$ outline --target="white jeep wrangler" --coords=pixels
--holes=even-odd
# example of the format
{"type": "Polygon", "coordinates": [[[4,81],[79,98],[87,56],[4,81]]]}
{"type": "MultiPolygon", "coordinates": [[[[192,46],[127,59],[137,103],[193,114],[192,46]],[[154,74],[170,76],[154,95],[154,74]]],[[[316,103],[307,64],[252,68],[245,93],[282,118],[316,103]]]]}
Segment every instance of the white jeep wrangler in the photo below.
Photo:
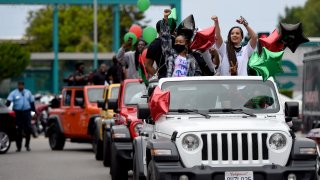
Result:
{"type": "Polygon", "coordinates": [[[313,141],[305,138],[296,138],[293,132],[287,124],[293,117],[298,116],[298,103],[292,102],[286,103],[284,108],[283,103],[279,103],[277,86],[271,78],[265,82],[259,76],[251,77],[214,76],[210,77],[162,78],[158,84],[161,90],[166,90],[170,91],[169,113],[163,115],[155,122],[150,119],[150,113],[146,104],[138,104],[138,117],[146,120],[145,128],[149,126],[149,133],[147,130],[134,140],[134,156],[133,173],[134,179],[161,179],[166,180],[170,179],[183,180],[193,179],[236,180],[302,180],[317,179],[317,147],[313,141]]]}

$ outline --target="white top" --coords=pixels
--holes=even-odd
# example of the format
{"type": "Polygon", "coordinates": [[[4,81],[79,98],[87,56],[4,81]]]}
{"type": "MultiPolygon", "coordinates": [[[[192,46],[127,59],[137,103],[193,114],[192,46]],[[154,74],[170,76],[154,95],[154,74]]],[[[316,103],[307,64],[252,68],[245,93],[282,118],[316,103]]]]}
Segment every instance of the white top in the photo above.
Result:
{"type": "MultiPolygon", "coordinates": [[[[238,66],[237,72],[238,76],[248,76],[247,71],[248,62],[249,58],[252,54],[254,51],[249,42],[246,46],[243,46],[239,52],[236,52],[236,54],[238,66]]],[[[220,67],[220,75],[223,76],[229,76],[231,75],[229,71],[230,69],[230,64],[228,58],[226,44],[223,42],[220,48],[217,49],[217,50],[220,55],[222,59],[220,67]]]]}
{"type": "Polygon", "coordinates": [[[188,72],[188,62],[186,58],[187,57],[183,57],[179,55],[178,55],[175,60],[174,71],[172,77],[186,77],[188,72]]]}

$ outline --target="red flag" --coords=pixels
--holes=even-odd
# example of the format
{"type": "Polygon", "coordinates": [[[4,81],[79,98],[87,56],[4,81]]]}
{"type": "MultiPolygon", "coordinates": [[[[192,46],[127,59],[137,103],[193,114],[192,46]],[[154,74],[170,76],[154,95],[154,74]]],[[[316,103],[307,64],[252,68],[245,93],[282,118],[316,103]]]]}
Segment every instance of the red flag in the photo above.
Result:
{"type": "Polygon", "coordinates": [[[190,46],[190,49],[194,49],[199,50],[203,52],[207,50],[211,47],[212,47],[215,42],[215,26],[211,26],[211,27],[198,31],[195,36],[190,46]]]}
{"type": "Polygon", "coordinates": [[[274,52],[276,52],[283,51],[284,47],[284,45],[283,43],[279,41],[280,37],[280,35],[278,29],[276,29],[267,37],[263,38],[259,38],[259,41],[262,47],[266,47],[269,51],[274,52]]]}
{"type": "Polygon", "coordinates": [[[157,86],[154,91],[151,97],[149,104],[152,120],[157,121],[161,116],[162,115],[168,113],[169,109],[170,97],[170,92],[168,91],[163,91],[157,86]]]}

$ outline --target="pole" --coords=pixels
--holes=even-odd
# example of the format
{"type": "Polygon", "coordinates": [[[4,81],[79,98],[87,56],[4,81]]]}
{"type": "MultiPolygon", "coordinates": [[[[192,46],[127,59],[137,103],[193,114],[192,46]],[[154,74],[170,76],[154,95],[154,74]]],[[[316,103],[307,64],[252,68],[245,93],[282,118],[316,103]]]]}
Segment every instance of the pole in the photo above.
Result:
{"type": "Polygon", "coordinates": [[[114,6],[113,4],[113,52],[117,52],[120,46],[120,11],[119,4],[115,4],[114,6]]]}
{"type": "Polygon", "coordinates": [[[59,64],[58,60],[59,46],[59,41],[58,26],[59,22],[58,21],[58,6],[56,3],[54,6],[53,16],[54,21],[53,26],[53,46],[54,52],[53,69],[52,68],[53,76],[53,88],[52,90],[54,94],[57,94],[59,91],[59,64]]]}
{"type": "Polygon", "coordinates": [[[94,59],[93,68],[96,69],[97,69],[98,65],[98,55],[97,51],[98,37],[97,19],[97,0],[93,0],[94,4],[94,59]]]}

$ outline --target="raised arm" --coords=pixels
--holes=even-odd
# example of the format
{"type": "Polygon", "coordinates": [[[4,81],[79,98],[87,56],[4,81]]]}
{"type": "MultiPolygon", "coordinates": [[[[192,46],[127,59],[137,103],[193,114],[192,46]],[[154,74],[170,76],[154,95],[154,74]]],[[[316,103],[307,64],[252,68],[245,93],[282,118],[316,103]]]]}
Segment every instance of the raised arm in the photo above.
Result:
{"type": "Polygon", "coordinates": [[[217,16],[213,16],[210,18],[214,21],[215,25],[215,29],[216,43],[217,48],[220,48],[223,42],[222,35],[221,37],[221,32],[219,24],[218,18],[217,16]]]}
{"type": "Polygon", "coordinates": [[[237,21],[239,24],[243,24],[247,31],[249,35],[250,39],[249,43],[250,43],[251,46],[254,50],[256,47],[258,38],[257,35],[249,25],[245,18],[244,19],[241,15],[239,20],[238,18],[237,21]]]}

